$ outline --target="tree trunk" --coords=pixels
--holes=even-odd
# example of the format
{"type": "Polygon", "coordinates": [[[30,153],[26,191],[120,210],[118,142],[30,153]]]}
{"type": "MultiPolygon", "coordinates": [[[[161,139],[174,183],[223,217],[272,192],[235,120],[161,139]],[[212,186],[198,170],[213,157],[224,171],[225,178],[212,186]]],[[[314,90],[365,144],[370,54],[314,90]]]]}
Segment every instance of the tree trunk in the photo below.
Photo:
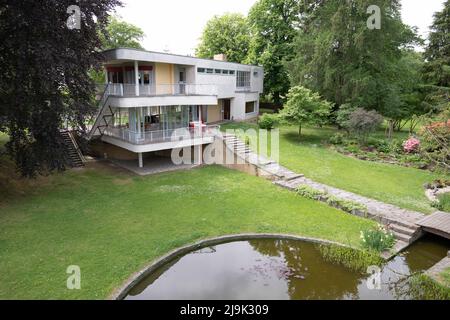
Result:
{"type": "Polygon", "coordinates": [[[300,123],[299,128],[299,136],[303,135],[302,134],[302,126],[300,123]]]}

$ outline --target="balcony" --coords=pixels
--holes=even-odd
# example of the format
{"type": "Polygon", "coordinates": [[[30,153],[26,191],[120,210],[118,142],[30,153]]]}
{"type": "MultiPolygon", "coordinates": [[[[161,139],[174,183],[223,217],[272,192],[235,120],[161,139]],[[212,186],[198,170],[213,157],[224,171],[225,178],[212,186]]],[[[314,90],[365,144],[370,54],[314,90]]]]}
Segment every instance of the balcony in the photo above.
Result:
{"type": "Polygon", "coordinates": [[[145,97],[168,96],[218,96],[218,89],[216,85],[202,84],[186,84],[182,83],[157,85],[153,84],[138,85],[132,84],[119,84],[109,84],[103,87],[103,88],[108,96],[123,97],[136,97],[140,96],[145,97]]]}
{"type": "Polygon", "coordinates": [[[109,127],[105,130],[104,135],[105,136],[119,139],[134,145],[146,145],[160,143],[185,141],[194,139],[213,138],[220,132],[220,126],[205,126],[201,128],[181,128],[169,130],[147,131],[139,133],[137,132],[133,132],[126,128],[109,127]]]}

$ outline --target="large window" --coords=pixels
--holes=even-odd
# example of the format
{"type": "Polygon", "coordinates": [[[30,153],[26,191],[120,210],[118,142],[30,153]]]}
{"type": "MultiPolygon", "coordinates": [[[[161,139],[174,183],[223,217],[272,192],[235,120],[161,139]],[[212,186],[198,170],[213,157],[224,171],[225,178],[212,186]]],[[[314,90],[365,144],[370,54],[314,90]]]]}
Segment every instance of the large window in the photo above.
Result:
{"type": "Polygon", "coordinates": [[[237,71],[237,77],[236,75],[237,83],[237,88],[250,88],[250,72],[244,71],[237,71]]]}
{"type": "Polygon", "coordinates": [[[256,102],[254,101],[250,102],[247,102],[246,105],[246,114],[253,113],[256,111],[256,102]]]}

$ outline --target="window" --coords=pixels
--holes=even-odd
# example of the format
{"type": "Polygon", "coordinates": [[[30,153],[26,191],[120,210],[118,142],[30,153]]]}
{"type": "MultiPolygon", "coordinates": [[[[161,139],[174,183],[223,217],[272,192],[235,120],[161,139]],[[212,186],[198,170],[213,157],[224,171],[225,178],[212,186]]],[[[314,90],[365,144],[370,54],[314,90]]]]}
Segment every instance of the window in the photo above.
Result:
{"type": "Polygon", "coordinates": [[[229,74],[229,70],[222,70],[222,74],[227,75],[229,74]]]}
{"type": "Polygon", "coordinates": [[[250,72],[246,71],[237,71],[237,78],[236,76],[237,83],[237,87],[240,88],[250,88],[250,72]]]}
{"type": "Polygon", "coordinates": [[[246,105],[246,114],[253,113],[255,112],[255,108],[256,102],[254,101],[252,102],[247,102],[246,105]]]}
{"type": "Polygon", "coordinates": [[[215,69],[215,74],[221,74],[222,72],[222,70],[220,69],[215,69]]]}
{"type": "Polygon", "coordinates": [[[259,74],[258,71],[254,71],[253,73],[254,77],[258,77],[259,74]]]}
{"type": "Polygon", "coordinates": [[[205,73],[206,71],[206,69],[204,68],[199,68],[197,69],[198,73],[205,73]]]}
{"type": "Polygon", "coordinates": [[[214,70],[212,69],[206,69],[206,72],[209,74],[213,74],[214,70]]]}
{"type": "Polygon", "coordinates": [[[229,70],[229,74],[232,75],[236,74],[235,73],[235,71],[233,70],[229,70]]]}

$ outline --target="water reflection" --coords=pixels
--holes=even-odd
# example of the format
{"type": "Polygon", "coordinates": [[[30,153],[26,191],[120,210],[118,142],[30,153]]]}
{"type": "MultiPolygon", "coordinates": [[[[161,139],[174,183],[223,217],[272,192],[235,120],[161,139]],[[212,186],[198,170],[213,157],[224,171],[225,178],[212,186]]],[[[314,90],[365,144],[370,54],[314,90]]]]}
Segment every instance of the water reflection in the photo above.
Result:
{"type": "Polygon", "coordinates": [[[371,290],[366,286],[369,275],[352,271],[342,266],[325,261],[314,244],[299,241],[266,239],[233,242],[206,248],[193,252],[171,262],[139,283],[126,298],[130,300],[137,299],[236,299],[284,299],[409,299],[407,278],[411,273],[427,269],[444,257],[450,246],[448,242],[425,238],[412,247],[405,255],[396,258],[385,265],[382,271],[382,290],[371,290]]]}

